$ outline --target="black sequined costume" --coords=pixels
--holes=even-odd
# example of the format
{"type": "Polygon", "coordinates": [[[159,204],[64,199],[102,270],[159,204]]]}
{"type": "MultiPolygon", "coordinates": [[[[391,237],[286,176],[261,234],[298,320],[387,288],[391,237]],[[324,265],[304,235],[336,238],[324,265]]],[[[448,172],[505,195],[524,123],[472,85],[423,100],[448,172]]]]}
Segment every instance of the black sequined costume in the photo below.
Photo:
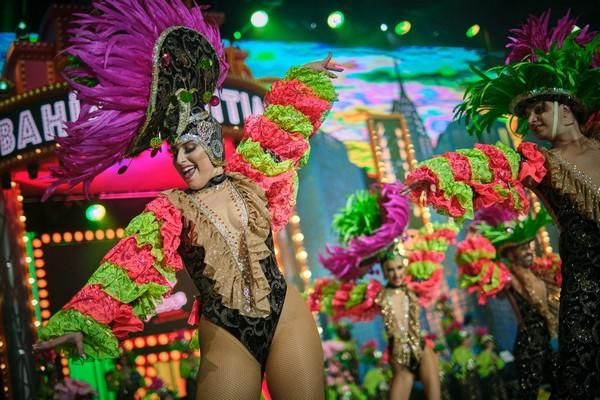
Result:
{"type": "MultiPolygon", "coordinates": [[[[201,309],[200,314],[216,325],[225,329],[241,342],[256,359],[264,370],[269,350],[283,306],[287,287],[283,276],[279,270],[273,255],[263,260],[261,266],[271,288],[271,293],[268,297],[271,308],[271,316],[264,318],[254,318],[240,315],[238,311],[227,308],[222,304],[219,296],[213,289],[214,282],[203,275],[204,248],[194,246],[184,239],[179,250],[188,271],[200,293],[201,309]]],[[[268,248],[273,249],[273,241],[270,235],[267,241],[268,248]]]]}
{"type": "Polygon", "coordinates": [[[528,400],[533,400],[537,399],[539,388],[544,384],[554,384],[554,372],[556,368],[556,356],[550,348],[550,342],[551,336],[545,320],[541,314],[515,290],[511,290],[509,295],[514,299],[520,315],[520,323],[513,350],[519,378],[519,399],[528,400]]]}
{"type": "Polygon", "coordinates": [[[559,250],[562,261],[562,274],[563,278],[559,316],[559,358],[560,366],[558,379],[559,385],[557,394],[559,399],[588,399],[600,396],[600,225],[584,215],[570,198],[553,189],[549,181],[545,179],[537,189],[547,206],[553,213],[560,227],[559,250]]]}

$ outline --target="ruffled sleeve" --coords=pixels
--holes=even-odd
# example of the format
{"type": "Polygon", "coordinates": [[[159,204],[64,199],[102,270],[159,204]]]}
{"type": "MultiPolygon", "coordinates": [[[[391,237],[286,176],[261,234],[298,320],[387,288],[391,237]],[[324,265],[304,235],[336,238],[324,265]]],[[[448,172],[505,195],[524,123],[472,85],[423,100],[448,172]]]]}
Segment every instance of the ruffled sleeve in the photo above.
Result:
{"type": "Polygon", "coordinates": [[[297,192],[297,170],[306,164],[310,153],[310,146],[308,140],[318,129],[336,97],[334,87],[325,73],[302,67],[294,67],[289,70],[284,79],[274,83],[265,98],[266,108],[263,115],[249,117],[245,122],[243,138],[227,166],[227,171],[241,173],[258,183],[265,191],[268,208],[272,216],[273,231],[278,231],[286,225],[293,211],[297,192]]]}
{"type": "Polygon", "coordinates": [[[476,144],[474,149],[461,149],[428,159],[422,162],[407,176],[406,183],[413,188],[411,195],[416,202],[424,197],[426,203],[441,213],[453,217],[459,221],[473,218],[474,211],[495,205],[516,211],[521,214],[527,214],[530,204],[524,189],[524,180],[529,179],[538,182],[547,174],[543,164],[543,155],[533,143],[523,143],[519,149],[521,154],[500,142],[495,145],[476,144]]]}
{"type": "Polygon", "coordinates": [[[176,284],[175,273],[184,266],[177,252],[179,245],[182,226],[180,211],[163,195],[148,204],[143,212],[132,220],[125,231],[125,236],[103,258],[100,266],[92,275],[85,286],[58,312],[39,330],[39,339],[44,341],[75,332],[84,333],[84,353],[91,358],[115,358],[119,355],[118,340],[126,337],[129,333],[142,331],[144,326],[143,322],[154,315],[156,307],[176,284]]]}
{"type": "Polygon", "coordinates": [[[309,309],[314,312],[322,312],[330,316],[334,320],[338,320],[342,318],[347,318],[354,321],[366,321],[371,320],[380,313],[380,308],[376,301],[383,287],[377,280],[371,280],[367,282],[357,283],[341,283],[333,279],[321,278],[316,281],[313,289],[308,298],[309,309]]]}

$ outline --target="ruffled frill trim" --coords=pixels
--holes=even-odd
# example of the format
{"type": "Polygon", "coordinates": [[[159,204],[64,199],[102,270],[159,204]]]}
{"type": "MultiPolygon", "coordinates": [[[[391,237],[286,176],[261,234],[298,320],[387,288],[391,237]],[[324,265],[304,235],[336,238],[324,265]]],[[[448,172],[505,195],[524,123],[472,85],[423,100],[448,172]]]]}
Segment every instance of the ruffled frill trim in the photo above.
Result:
{"type": "Polygon", "coordinates": [[[252,141],[251,139],[244,139],[237,147],[237,153],[243,156],[245,160],[257,170],[270,177],[276,176],[286,172],[288,172],[294,168],[294,162],[291,160],[287,160],[278,162],[262,148],[260,143],[252,141]]]}
{"type": "MultiPolygon", "coordinates": [[[[83,345],[86,356],[96,359],[113,358],[118,358],[119,354],[118,339],[107,325],[100,323],[93,318],[78,311],[73,309],[65,309],[56,313],[43,328],[39,330],[38,337],[40,341],[45,341],[72,333],[81,332],[84,338],[83,345]]],[[[62,349],[68,354],[73,357],[77,357],[77,351],[70,345],[62,349]]]]}
{"type": "Polygon", "coordinates": [[[246,301],[243,293],[244,283],[242,275],[227,243],[218,230],[209,219],[196,205],[189,195],[177,190],[166,192],[169,199],[181,209],[184,217],[190,225],[190,238],[193,244],[205,249],[204,269],[203,275],[214,282],[214,291],[219,295],[224,306],[230,309],[237,310],[243,316],[264,318],[271,314],[270,304],[267,297],[271,290],[268,282],[261,267],[260,261],[268,257],[271,253],[266,243],[270,230],[270,217],[265,206],[266,200],[260,187],[241,174],[231,173],[228,177],[243,199],[247,210],[249,223],[245,235],[245,241],[247,246],[252,283],[251,291],[254,305],[254,309],[246,311],[246,301]]]}
{"type": "MultiPolygon", "coordinates": [[[[101,324],[108,325],[116,337],[120,339],[127,337],[129,333],[142,331],[144,327],[143,322],[136,316],[132,307],[116,299],[103,290],[101,286],[97,284],[88,284],[77,293],[64,307],[65,310],[72,309],[92,318],[101,324]]],[[[88,339],[85,335],[84,341],[88,339]]]]}
{"type": "Polygon", "coordinates": [[[494,297],[508,285],[510,281],[510,273],[507,267],[503,263],[492,260],[496,254],[495,248],[488,239],[480,235],[468,235],[466,239],[457,245],[456,261],[458,265],[459,273],[459,287],[477,295],[479,304],[485,304],[490,297],[494,297]]]}
{"type": "Polygon", "coordinates": [[[535,257],[534,262],[531,268],[534,273],[544,276],[550,276],[553,281],[558,287],[562,287],[562,262],[559,255],[555,253],[546,256],[540,257],[535,257]]]}
{"type": "Polygon", "coordinates": [[[297,165],[300,160],[309,149],[309,142],[300,135],[294,135],[283,130],[276,124],[263,116],[250,116],[244,123],[245,136],[255,142],[259,142],[265,150],[274,154],[282,160],[291,160],[297,165]]]}
{"type": "Polygon", "coordinates": [[[568,197],[576,206],[578,210],[588,218],[600,225],[600,187],[594,187],[591,182],[587,183],[585,174],[577,169],[574,165],[563,159],[558,155],[551,151],[544,151],[546,158],[546,164],[548,168],[551,186],[561,194],[568,197]]]}
{"type": "Polygon", "coordinates": [[[291,105],[279,105],[275,104],[267,107],[263,115],[267,118],[275,123],[285,131],[299,134],[306,138],[309,138],[313,131],[313,126],[309,118],[291,105]]]}
{"type": "Polygon", "coordinates": [[[301,67],[293,67],[288,70],[284,78],[286,80],[299,80],[307,86],[320,98],[331,103],[337,99],[335,88],[330,78],[323,72],[300,66],[301,67]]]}
{"type": "Polygon", "coordinates": [[[315,132],[320,127],[322,120],[326,113],[332,106],[330,102],[320,98],[306,85],[298,80],[281,80],[273,83],[270,90],[265,97],[265,103],[271,105],[287,105],[292,106],[308,117],[313,127],[311,134],[315,132]]]}
{"type": "Polygon", "coordinates": [[[237,173],[247,177],[263,189],[266,197],[268,210],[271,216],[272,231],[277,232],[285,226],[293,213],[296,198],[295,193],[296,189],[295,185],[296,171],[294,170],[272,177],[269,177],[252,167],[240,154],[235,153],[228,162],[226,168],[229,174],[237,173]]]}
{"type": "Polygon", "coordinates": [[[381,283],[375,280],[370,281],[357,284],[353,283],[340,283],[334,280],[324,278],[316,281],[314,288],[308,298],[309,308],[314,312],[322,312],[330,316],[334,320],[338,320],[342,318],[347,318],[353,321],[366,321],[371,320],[381,311],[375,300],[382,289],[381,283]]]}
{"type": "Polygon", "coordinates": [[[420,305],[424,307],[428,307],[440,296],[441,284],[443,277],[443,269],[439,266],[437,266],[424,280],[420,280],[415,276],[407,275],[404,282],[408,288],[414,292],[420,305]]]}

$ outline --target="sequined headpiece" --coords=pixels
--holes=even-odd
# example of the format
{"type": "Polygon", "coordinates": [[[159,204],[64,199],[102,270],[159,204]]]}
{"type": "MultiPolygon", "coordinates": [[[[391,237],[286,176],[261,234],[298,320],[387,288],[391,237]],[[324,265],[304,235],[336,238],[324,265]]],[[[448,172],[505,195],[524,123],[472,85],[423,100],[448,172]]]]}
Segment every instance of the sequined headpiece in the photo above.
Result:
{"type": "Polygon", "coordinates": [[[184,140],[192,140],[202,145],[214,165],[223,165],[223,148],[220,125],[206,112],[208,104],[215,105],[219,99],[213,95],[225,79],[228,69],[218,29],[205,20],[200,7],[188,8],[179,0],[95,0],[90,15],[79,15],[70,31],[71,45],[66,49],[70,62],[63,74],[81,101],[81,111],[76,121],[67,124],[67,137],[56,139],[61,146],[56,150],[61,164],[53,173],[58,180],[47,190],[46,197],[60,184],[75,185],[83,181],[86,193],[93,178],[112,165],[128,157],[132,157],[151,147],[158,148],[164,139],[174,145],[184,140]]]}

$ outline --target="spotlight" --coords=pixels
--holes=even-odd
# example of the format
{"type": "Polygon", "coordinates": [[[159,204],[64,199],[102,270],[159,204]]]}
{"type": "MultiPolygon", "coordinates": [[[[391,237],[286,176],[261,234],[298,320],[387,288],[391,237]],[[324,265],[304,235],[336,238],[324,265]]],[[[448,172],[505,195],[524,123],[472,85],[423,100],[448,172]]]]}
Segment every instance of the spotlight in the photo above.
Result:
{"type": "Polygon", "coordinates": [[[412,26],[410,22],[408,21],[400,21],[395,27],[395,33],[398,35],[403,35],[407,34],[410,30],[412,26]]]}
{"type": "Polygon", "coordinates": [[[23,21],[19,22],[15,31],[16,36],[17,40],[29,40],[29,36],[27,32],[27,27],[26,22],[23,21]]]}
{"type": "Polygon", "coordinates": [[[241,32],[237,31],[233,33],[233,36],[235,40],[240,40],[242,36],[241,32]]]}
{"type": "Polygon", "coordinates": [[[269,18],[268,14],[264,11],[260,10],[255,12],[251,15],[251,23],[254,27],[259,28],[261,28],[267,25],[269,18]]]}
{"type": "Polygon", "coordinates": [[[344,14],[340,11],[335,11],[328,15],[327,22],[328,26],[333,29],[339,29],[344,23],[344,14]]]}
{"type": "Polygon", "coordinates": [[[39,170],[39,164],[35,163],[32,163],[27,165],[28,176],[30,180],[37,179],[39,170]]]}
{"type": "Polygon", "coordinates": [[[99,221],[103,219],[106,213],[105,207],[99,204],[92,204],[87,208],[85,212],[86,218],[90,221],[99,221]]]}
{"type": "Polygon", "coordinates": [[[468,38],[472,38],[476,36],[480,31],[480,26],[477,24],[475,24],[468,28],[468,30],[466,31],[466,35],[468,38]]]}
{"type": "Polygon", "coordinates": [[[383,22],[380,26],[380,30],[383,32],[386,32],[388,29],[388,25],[384,23],[383,22]]]}

